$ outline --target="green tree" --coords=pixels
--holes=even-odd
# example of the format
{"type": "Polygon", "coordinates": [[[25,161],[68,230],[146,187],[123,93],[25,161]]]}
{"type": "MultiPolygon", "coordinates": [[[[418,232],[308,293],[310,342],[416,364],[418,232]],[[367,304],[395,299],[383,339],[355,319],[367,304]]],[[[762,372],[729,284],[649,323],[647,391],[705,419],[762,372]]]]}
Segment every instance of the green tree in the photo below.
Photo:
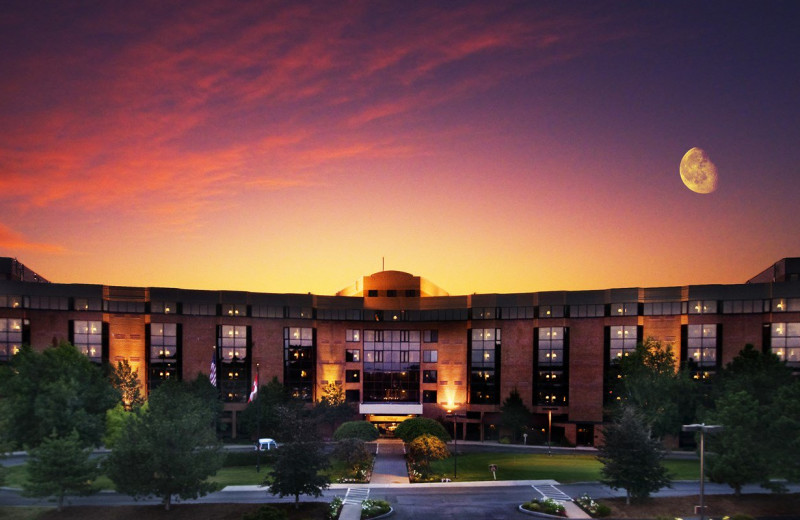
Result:
{"type": "Polygon", "coordinates": [[[340,425],[336,430],[333,435],[334,440],[339,441],[350,438],[355,438],[364,441],[372,441],[378,439],[379,435],[378,431],[372,423],[365,421],[349,421],[340,425]]]}
{"type": "Polygon", "coordinates": [[[270,493],[274,495],[295,497],[295,508],[299,508],[299,495],[321,496],[323,490],[329,486],[329,478],[320,472],[330,466],[327,457],[323,451],[321,443],[317,441],[285,442],[276,452],[275,461],[268,477],[262,484],[269,485],[270,493]]]}
{"type": "Polygon", "coordinates": [[[800,451],[800,380],[796,380],[790,385],[784,386],[777,391],[775,398],[766,411],[766,416],[773,419],[770,429],[771,439],[768,450],[775,455],[775,462],[773,466],[773,477],[781,477],[791,482],[800,482],[800,459],[797,455],[800,451]]]}
{"type": "Polygon", "coordinates": [[[1,371],[0,376],[0,421],[5,424],[1,433],[16,449],[24,446],[35,447],[54,432],[59,437],[64,437],[76,430],[85,445],[99,445],[104,434],[106,411],[114,406],[119,400],[119,394],[112,386],[100,367],[93,364],[71,344],[62,342],[59,346],[49,348],[40,353],[35,351],[29,346],[24,346],[1,371]]]}
{"type": "Polygon", "coordinates": [[[351,404],[346,402],[345,395],[342,386],[334,383],[330,383],[323,387],[323,394],[321,400],[314,406],[314,414],[319,424],[327,429],[330,435],[334,432],[338,426],[354,416],[355,412],[351,404]]]}
{"type": "Polygon", "coordinates": [[[98,474],[97,463],[90,458],[92,451],[84,446],[77,431],[73,430],[69,435],[60,438],[54,434],[46,438],[36,447],[30,450],[27,466],[28,478],[23,484],[23,495],[33,497],[55,497],[58,511],[62,511],[65,495],[87,495],[93,493],[92,482],[98,474]]]}
{"type": "Polygon", "coordinates": [[[215,490],[216,486],[206,480],[222,466],[222,451],[213,426],[215,410],[209,408],[209,403],[196,396],[189,386],[183,383],[170,381],[161,385],[151,393],[147,406],[136,411],[134,417],[126,421],[115,448],[106,459],[106,473],[116,486],[118,491],[137,497],[156,496],[162,499],[165,509],[169,510],[174,494],[184,499],[195,498],[215,490]]]}
{"type": "Polygon", "coordinates": [[[707,424],[717,424],[725,426],[723,430],[712,435],[705,435],[706,451],[706,472],[712,481],[730,485],[739,497],[743,485],[752,482],[759,482],[768,487],[773,458],[770,453],[764,453],[764,432],[762,428],[763,408],[752,395],[745,391],[738,391],[731,394],[720,396],[715,402],[716,408],[706,416],[707,424]]]}
{"type": "Polygon", "coordinates": [[[601,471],[601,482],[614,489],[626,489],[626,503],[630,503],[631,498],[647,498],[651,493],[671,484],[669,475],[662,463],[664,454],[659,441],[651,437],[649,426],[633,407],[623,405],[614,421],[604,427],[603,434],[603,443],[599,448],[598,460],[603,464],[601,471]]]}
{"type": "Polygon", "coordinates": [[[439,438],[433,435],[427,434],[419,435],[408,444],[408,455],[416,469],[425,477],[430,473],[430,463],[435,460],[441,460],[450,456],[449,450],[444,442],[439,438]]]}
{"type": "Polygon", "coordinates": [[[400,423],[394,432],[396,436],[402,439],[405,443],[409,443],[419,436],[425,434],[433,435],[446,443],[452,439],[442,424],[432,419],[423,417],[416,417],[407,419],[400,423]]]}
{"type": "Polygon", "coordinates": [[[279,409],[294,408],[304,408],[303,403],[293,399],[284,386],[274,377],[268,384],[260,386],[255,400],[249,403],[245,409],[239,416],[239,426],[242,432],[248,434],[254,439],[256,434],[260,432],[262,436],[268,436],[280,441],[289,441],[282,434],[283,427],[281,423],[279,409]]]}
{"type": "Polygon", "coordinates": [[[503,402],[501,406],[501,424],[512,432],[513,440],[518,441],[519,436],[529,424],[531,417],[531,412],[524,404],[517,388],[514,388],[509,395],[503,402]]]}
{"type": "Polygon", "coordinates": [[[652,434],[661,439],[666,435],[678,435],[682,424],[692,423],[697,405],[696,383],[690,379],[687,371],[678,371],[676,359],[670,345],[663,346],[659,341],[648,337],[644,343],[637,345],[635,351],[619,360],[619,378],[615,380],[614,393],[619,396],[624,404],[633,406],[651,427],[652,434]]]}
{"type": "Polygon", "coordinates": [[[791,385],[793,381],[792,372],[780,358],[771,352],[758,352],[752,344],[747,344],[731,362],[726,365],[715,381],[713,394],[715,398],[739,391],[744,391],[754,398],[761,404],[770,404],[780,388],[791,385]]]}
{"type": "Polygon", "coordinates": [[[138,371],[134,372],[127,359],[117,362],[117,365],[112,369],[110,378],[112,384],[120,394],[122,403],[127,411],[140,406],[144,403],[144,398],[141,393],[141,383],[138,375],[138,371]]]}
{"type": "Polygon", "coordinates": [[[354,474],[357,478],[362,470],[367,470],[372,460],[372,455],[367,449],[365,442],[358,438],[351,437],[342,439],[337,442],[332,455],[344,463],[354,474]]]}

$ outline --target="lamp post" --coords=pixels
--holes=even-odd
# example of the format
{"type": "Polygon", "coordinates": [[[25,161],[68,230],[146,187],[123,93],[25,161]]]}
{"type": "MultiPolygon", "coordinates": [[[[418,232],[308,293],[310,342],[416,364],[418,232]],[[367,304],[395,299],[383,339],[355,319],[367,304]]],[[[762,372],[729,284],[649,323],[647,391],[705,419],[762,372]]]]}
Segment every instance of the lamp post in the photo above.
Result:
{"type": "Polygon", "coordinates": [[[454,426],[453,427],[454,433],[453,437],[454,441],[454,475],[453,480],[457,479],[457,438],[458,434],[457,427],[457,420],[459,416],[454,410],[448,408],[446,418],[452,418],[454,426]]]}
{"type": "Polygon", "coordinates": [[[724,430],[724,426],[720,425],[707,425],[704,423],[700,424],[682,425],[682,431],[687,432],[700,432],[700,506],[700,520],[704,520],[704,513],[705,515],[704,504],[704,439],[705,433],[716,433],[724,430]]]}
{"type": "Polygon", "coordinates": [[[547,440],[548,452],[548,456],[552,456],[551,449],[551,442],[552,420],[552,412],[558,409],[555,407],[543,407],[547,411],[548,419],[547,440]]]}
{"type": "MultiPolygon", "coordinates": [[[[256,447],[256,451],[257,455],[256,460],[256,469],[258,474],[260,471],[260,453],[261,449],[260,438],[260,407],[257,402],[258,395],[253,401],[253,403],[256,408],[256,428],[257,432],[256,447]]],[[[256,362],[256,383],[259,379],[259,372],[260,364],[256,362]]]]}

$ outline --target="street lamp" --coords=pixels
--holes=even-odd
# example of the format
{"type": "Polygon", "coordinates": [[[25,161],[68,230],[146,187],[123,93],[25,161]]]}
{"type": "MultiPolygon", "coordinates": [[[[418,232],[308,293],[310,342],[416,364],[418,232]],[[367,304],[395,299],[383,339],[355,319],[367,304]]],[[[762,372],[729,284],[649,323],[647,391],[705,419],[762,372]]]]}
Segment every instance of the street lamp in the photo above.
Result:
{"type": "Polygon", "coordinates": [[[687,432],[700,432],[700,506],[700,520],[704,520],[704,515],[705,511],[704,507],[704,439],[705,433],[716,433],[724,430],[724,426],[720,425],[707,425],[704,423],[700,424],[682,425],[682,431],[687,432]]]}
{"type": "Polygon", "coordinates": [[[452,418],[454,426],[453,427],[454,433],[453,437],[454,441],[454,475],[453,480],[457,479],[457,438],[458,434],[457,429],[457,420],[459,416],[454,410],[448,408],[446,418],[452,418]]]}

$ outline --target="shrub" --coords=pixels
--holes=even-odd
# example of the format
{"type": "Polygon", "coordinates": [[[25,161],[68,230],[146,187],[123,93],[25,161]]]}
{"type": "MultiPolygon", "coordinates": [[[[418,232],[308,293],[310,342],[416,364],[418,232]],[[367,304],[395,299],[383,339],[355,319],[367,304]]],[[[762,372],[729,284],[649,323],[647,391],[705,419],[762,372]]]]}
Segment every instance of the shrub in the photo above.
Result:
{"type": "Polygon", "coordinates": [[[333,435],[334,440],[339,441],[348,438],[355,438],[366,442],[376,440],[379,436],[378,431],[373,424],[365,421],[350,421],[344,423],[337,428],[333,435]]]}
{"type": "Polygon", "coordinates": [[[395,431],[395,435],[400,438],[406,443],[409,443],[421,435],[426,434],[436,437],[443,442],[448,442],[451,438],[442,424],[430,418],[417,417],[407,419],[398,425],[395,431]]]}
{"type": "Polygon", "coordinates": [[[587,494],[583,494],[580,498],[575,499],[575,503],[586,512],[593,517],[602,518],[610,515],[611,510],[608,506],[599,503],[594,500],[587,494]]]}
{"type": "Polygon", "coordinates": [[[549,499],[534,499],[521,505],[526,510],[557,516],[566,516],[566,511],[564,506],[552,499],[548,498],[549,499]]]}
{"type": "Polygon", "coordinates": [[[503,445],[511,444],[511,441],[509,437],[507,436],[503,436],[499,441],[500,444],[505,444],[503,445]]]}
{"type": "Polygon", "coordinates": [[[283,510],[267,505],[261,507],[257,510],[246,514],[242,516],[242,520],[288,520],[287,513],[283,510]]]}
{"type": "Polygon", "coordinates": [[[343,499],[337,496],[333,498],[333,499],[329,505],[327,515],[328,520],[334,520],[338,519],[343,503],[343,499]]]}
{"type": "Polygon", "coordinates": [[[390,504],[384,500],[379,500],[367,499],[362,502],[362,508],[361,519],[368,519],[383,515],[387,513],[391,510],[390,504]]]}

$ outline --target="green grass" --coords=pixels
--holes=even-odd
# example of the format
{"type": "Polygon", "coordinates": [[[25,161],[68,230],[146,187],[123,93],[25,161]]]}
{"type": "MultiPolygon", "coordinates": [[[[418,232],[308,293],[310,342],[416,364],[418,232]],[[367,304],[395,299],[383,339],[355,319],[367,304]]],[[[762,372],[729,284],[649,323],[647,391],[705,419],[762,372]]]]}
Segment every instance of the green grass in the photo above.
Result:
{"type": "MultiPolygon", "coordinates": [[[[497,480],[544,480],[551,479],[564,483],[591,481],[599,481],[601,465],[593,455],[558,455],[510,453],[473,453],[458,455],[458,481],[471,481],[492,480],[492,474],[489,470],[489,464],[497,464],[497,480]]],[[[666,460],[665,465],[674,476],[673,480],[684,480],[697,479],[699,475],[699,462],[690,460],[666,460]]],[[[454,459],[450,458],[432,463],[432,472],[452,478],[454,459]]]]}
{"type": "Polygon", "coordinates": [[[209,478],[210,481],[217,483],[222,487],[233,485],[260,485],[264,480],[268,474],[271,468],[262,464],[259,472],[256,471],[255,465],[249,466],[238,466],[224,467],[219,470],[216,475],[209,478]]]}
{"type": "Polygon", "coordinates": [[[0,506],[0,517],[4,520],[35,520],[37,519],[46,512],[55,508],[53,507],[26,506],[22,507],[12,506],[0,506]]]}

